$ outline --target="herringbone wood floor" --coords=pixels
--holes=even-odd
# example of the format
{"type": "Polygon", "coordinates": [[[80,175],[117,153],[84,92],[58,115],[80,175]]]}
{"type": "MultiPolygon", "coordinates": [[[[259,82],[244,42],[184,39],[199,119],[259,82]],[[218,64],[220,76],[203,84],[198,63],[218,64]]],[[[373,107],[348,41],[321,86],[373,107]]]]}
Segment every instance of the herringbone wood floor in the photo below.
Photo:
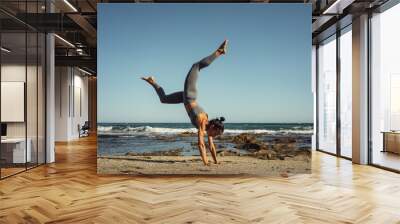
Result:
{"type": "Polygon", "coordinates": [[[374,223],[400,223],[400,175],[375,168],[366,166],[353,165],[348,161],[317,152],[313,154],[313,175],[298,175],[287,178],[281,177],[268,178],[252,177],[150,177],[100,176],[96,175],[96,139],[92,137],[79,141],[57,145],[57,163],[40,167],[10,178],[0,181],[0,223],[179,223],[374,223]]]}

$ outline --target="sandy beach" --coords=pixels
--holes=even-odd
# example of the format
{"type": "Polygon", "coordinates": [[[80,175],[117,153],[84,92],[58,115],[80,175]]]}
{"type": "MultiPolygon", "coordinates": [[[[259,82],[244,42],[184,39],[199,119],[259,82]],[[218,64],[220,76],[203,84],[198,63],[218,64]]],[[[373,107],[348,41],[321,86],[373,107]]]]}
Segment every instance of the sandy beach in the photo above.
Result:
{"type": "Polygon", "coordinates": [[[145,127],[132,128],[128,130],[133,131],[130,136],[126,134],[125,126],[112,132],[108,135],[104,134],[99,139],[99,148],[97,170],[99,174],[151,175],[246,175],[269,176],[287,176],[299,173],[311,173],[310,159],[311,161],[311,135],[295,128],[302,127],[297,125],[290,128],[294,132],[286,132],[258,133],[259,129],[253,129],[255,133],[241,133],[235,134],[229,133],[214,139],[219,164],[214,164],[210,152],[207,151],[210,166],[204,166],[199,154],[197,133],[186,129],[155,128],[145,127]],[[170,131],[173,133],[161,134],[155,131],[170,131]]]}
{"type": "Polygon", "coordinates": [[[210,166],[204,166],[199,156],[113,156],[106,156],[97,158],[98,173],[105,174],[149,175],[174,174],[178,175],[199,174],[210,175],[208,174],[230,175],[247,174],[261,176],[275,176],[279,175],[284,176],[299,173],[311,173],[310,165],[310,161],[306,161],[294,158],[282,160],[265,160],[247,156],[224,156],[218,157],[220,164],[210,163],[210,166]]]}

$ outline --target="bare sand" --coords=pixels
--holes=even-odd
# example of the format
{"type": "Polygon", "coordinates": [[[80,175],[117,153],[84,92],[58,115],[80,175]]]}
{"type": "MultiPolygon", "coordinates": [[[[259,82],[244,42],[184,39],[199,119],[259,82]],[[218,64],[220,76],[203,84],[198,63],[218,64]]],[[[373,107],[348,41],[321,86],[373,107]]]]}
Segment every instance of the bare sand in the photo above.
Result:
{"type": "Polygon", "coordinates": [[[210,161],[210,166],[204,166],[199,156],[105,156],[97,158],[97,172],[100,174],[115,174],[138,175],[216,175],[246,175],[269,176],[289,176],[298,173],[311,173],[311,164],[309,160],[298,160],[294,159],[284,160],[267,160],[246,156],[230,156],[218,157],[220,164],[215,164],[210,161]]]}

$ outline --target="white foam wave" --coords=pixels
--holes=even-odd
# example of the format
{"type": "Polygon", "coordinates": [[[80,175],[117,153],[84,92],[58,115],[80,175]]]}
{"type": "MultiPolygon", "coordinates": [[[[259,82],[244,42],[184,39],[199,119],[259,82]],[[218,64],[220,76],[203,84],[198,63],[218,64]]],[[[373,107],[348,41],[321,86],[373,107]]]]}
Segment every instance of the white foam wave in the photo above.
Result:
{"type": "Polygon", "coordinates": [[[313,132],[313,130],[298,130],[288,129],[276,130],[258,129],[245,130],[237,129],[225,129],[224,134],[240,134],[244,133],[257,134],[269,134],[284,133],[303,134],[312,134],[313,132]]]}
{"type": "Polygon", "coordinates": [[[111,131],[113,127],[111,126],[98,126],[97,130],[100,132],[107,132],[111,131]]]}
{"type": "MultiPolygon", "coordinates": [[[[132,135],[143,134],[147,135],[156,134],[161,134],[168,135],[186,133],[197,133],[197,128],[166,128],[146,126],[135,127],[117,128],[114,129],[112,126],[99,126],[97,131],[101,134],[118,135],[132,135]]],[[[287,134],[312,134],[314,130],[310,129],[303,130],[293,129],[269,130],[267,129],[251,129],[247,130],[241,129],[225,129],[224,134],[239,134],[243,133],[260,134],[280,134],[278,133],[287,134]]]]}
{"type": "Polygon", "coordinates": [[[139,132],[151,133],[168,134],[173,134],[188,133],[186,132],[192,133],[196,133],[197,131],[197,129],[193,128],[163,128],[157,127],[143,126],[145,127],[128,128],[128,131],[139,132]]]}

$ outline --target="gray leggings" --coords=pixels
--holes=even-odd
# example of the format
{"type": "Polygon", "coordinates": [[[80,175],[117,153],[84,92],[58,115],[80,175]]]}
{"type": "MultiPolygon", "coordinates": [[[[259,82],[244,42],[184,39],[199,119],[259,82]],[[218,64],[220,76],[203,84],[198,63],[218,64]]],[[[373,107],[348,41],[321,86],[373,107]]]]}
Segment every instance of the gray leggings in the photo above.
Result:
{"type": "Polygon", "coordinates": [[[155,83],[153,85],[159,97],[161,103],[168,104],[177,104],[191,102],[196,100],[197,96],[197,90],[196,85],[198,77],[199,71],[204,68],[208,66],[216,59],[217,55],[214,53],[204,58],[198,62],[192,65],[192,66],[186,77],[184,87],[184,91],[175,92],[170,94],[166,95],[162,87],[155,83]]]}

